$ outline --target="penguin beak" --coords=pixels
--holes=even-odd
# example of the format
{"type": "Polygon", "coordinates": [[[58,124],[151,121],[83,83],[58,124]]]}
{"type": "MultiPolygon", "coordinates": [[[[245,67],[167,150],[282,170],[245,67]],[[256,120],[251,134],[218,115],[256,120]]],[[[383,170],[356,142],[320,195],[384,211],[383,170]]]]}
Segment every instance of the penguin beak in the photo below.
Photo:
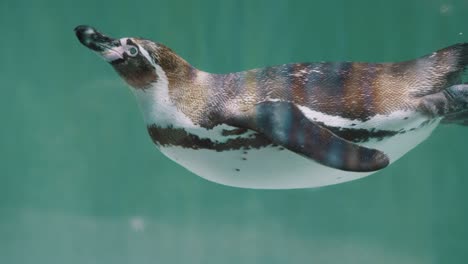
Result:
{"type": "Polygon", "coordinates": [[[116,39],[111,38],[99,32],[95,29],[89,26],[81,25],[75,28],[74,30],[77,37],[82,44],[88,48],[99,53],[102,56],[109,62],[119,59],[123,59],[123,52],[120,41],[116,39]]]}

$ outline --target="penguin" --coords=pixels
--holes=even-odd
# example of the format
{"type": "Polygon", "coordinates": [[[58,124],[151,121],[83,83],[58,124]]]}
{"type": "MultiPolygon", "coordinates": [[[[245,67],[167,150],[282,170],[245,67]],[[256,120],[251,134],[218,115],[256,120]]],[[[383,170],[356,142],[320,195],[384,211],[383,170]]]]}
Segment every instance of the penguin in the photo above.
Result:
{"type": "Polygon", "coordinates": [[[416,59],[394,63],[340,62],[293,63],[224,74],[207,73],[194,67],[165,45],[141,38],[132,37],[116,39],[106,36],[90,26],[77,26],[75,33],[80,42],[106,60],[130,87],[141,109],[149,135],[156,146],[166,156],[195,174],[210,181],[229,186],[258,189],[286,189],[319,187],[351,181],[367,176],[385,168],[425,140],[440,123],[468,125],[468,84],[462,84],[462,76],[468,62],[468,43],[456,44],[416,59]]]}

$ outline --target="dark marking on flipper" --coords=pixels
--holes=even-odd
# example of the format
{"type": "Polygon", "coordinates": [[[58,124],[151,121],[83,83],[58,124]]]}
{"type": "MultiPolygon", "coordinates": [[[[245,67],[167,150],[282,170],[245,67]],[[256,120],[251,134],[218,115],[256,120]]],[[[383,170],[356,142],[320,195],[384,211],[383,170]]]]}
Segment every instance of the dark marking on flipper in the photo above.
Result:
{"type": "Polygon", "coordinates": [[[386,167],[389,163],[388,157],[383,153],[377,150],[363,147],[348,141],[335,135],[329,130],[307,119],[299,109],[294,104],[287,102],[275,102],[268,101],[257,104],[248,116],[241,117],[233,121],[235,126],[246,126],[263,134],[273,142],[286,148],[298,154],[316,161],[326,166],[347,171],[366,172],[375,171],[386,167]]]}

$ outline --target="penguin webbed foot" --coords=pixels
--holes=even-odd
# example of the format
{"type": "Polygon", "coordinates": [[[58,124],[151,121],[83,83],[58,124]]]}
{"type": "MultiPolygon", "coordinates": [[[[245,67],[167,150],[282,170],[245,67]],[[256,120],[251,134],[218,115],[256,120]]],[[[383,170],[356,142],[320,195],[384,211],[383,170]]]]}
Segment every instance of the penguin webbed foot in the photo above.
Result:
{"type": "Polygon", "coordinates": [[[450,124],[468,125],[468,84],[458,84],[449,87],[439,92],[422,97],[419,106],[420,111],[431,118],[443,117],[441,123],[450,124]]]}
{"type": "Polygon", "coordinates": [[[449,115],[445,116],[442,120],[441,123],[446,124],[455,124],[464,126],[468,126],[468,110],[467,110],[465,111],[464,111],[449,115]]]}
{"type": "Polygon", "coordinates": [[[468,84],[461,84],[455,85],[450,87],[445,90],[445,93],[451,98],[451,102],[453,105],[454,111],[450,113],[446,114],[442,120],[442,123],[449,124],[455,124],[459,125],[468,126],[468,84]]]}

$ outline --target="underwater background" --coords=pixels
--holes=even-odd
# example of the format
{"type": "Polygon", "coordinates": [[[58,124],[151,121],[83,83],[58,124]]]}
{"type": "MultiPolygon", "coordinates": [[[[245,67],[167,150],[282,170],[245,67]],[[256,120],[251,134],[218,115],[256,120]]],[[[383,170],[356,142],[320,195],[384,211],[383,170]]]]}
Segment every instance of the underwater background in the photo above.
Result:
{"type": "Polygon", "coordinates": [[[343,263],[465,263],[468,256],[468,127],[440,126],[429,139],[387,169],[357,181],[316,189],[272,191],[230,188],[209,182],[191,173],[162,155],[151,142],[133,95],[109,65],[81,45],[73,33],[74,26],[88,24],[113,37],[141,36],[166,44],[193,65],[205,71],[222,73],[293,62],[326,61],[397,61],[415,58],[452,44],[468,41],[468,0],[320,1],[192,1],[170,0],[160,1],[28,0],[1,0],[0,5],[0,78],[1,84],[0,111],[2,118],[0,136],[0,263],[343,263]]]}

